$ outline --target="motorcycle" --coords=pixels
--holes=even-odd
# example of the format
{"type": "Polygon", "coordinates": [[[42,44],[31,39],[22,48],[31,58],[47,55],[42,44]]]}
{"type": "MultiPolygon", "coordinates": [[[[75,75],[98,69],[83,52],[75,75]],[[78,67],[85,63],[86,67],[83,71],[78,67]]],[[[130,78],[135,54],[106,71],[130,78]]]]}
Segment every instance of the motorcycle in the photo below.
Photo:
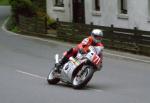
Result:
{"type": "MultiPolygon", "coordinates": [[[[62,66],[61,73],[56,72],[56,71],[55,67],[51,69],[49,75],[48,73],[47,82],[50,84],[56,84],[60,81],[68,84],[73,86],[73,88],[78,89],[80,89],[86,86],[87,84],[91,79],[92,78],[95,71],[100,71],[102,67],[102,54],[103,47],[93,46],[89,46],[89,52],[85,54],[79,51],[78,52],[76,57],[70,57],[67,63],[66,63],[62,66]],[[99,55],[100,53],[101,55],[99,55]]],[[[59,56],[57,53],[55,56],[55,62],[58,63],[59,61],[59,56]]]]}

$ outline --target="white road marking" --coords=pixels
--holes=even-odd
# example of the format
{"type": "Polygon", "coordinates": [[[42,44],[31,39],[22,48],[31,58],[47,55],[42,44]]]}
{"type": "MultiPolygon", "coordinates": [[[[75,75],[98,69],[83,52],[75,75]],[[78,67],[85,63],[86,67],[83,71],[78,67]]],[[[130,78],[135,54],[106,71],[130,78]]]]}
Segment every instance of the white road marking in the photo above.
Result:
{"type": "Polygon", "coordinates": [[[92,89],[96,92],[103,92],[103,90],[97,89],[92,89]]]}
{"type": "MultiPolygon", "coordinates": [[[[29,73],[24,71],[18,70],[16,70],[17,72],[28,76],[40,79],[42,79],[46,80],[46,78],[35,74],[29,73]]],[[[94,90],[96,92],[102,92],[104,90],[95,89],[91,89],[94,90]]]]}
{"type": "MultiPolygon", "coordinates": [[[[9,19],[8,17],[4,22],[2,26],[2,29],[6,32],[12,35],[20,36],[23,37],[31,39],[38,40],[51,43],[52,42],[54,42],[61,45],[72,46],[74,45],[72,44],[70,44],[58,42],[53,40],[49,40],[37,37],[32,36],[20,35],[18,34],[7,30],[5,27],[6,24],[9,19]]],[[[150,63],[150,60],[146,60],[135,58],[132,57],[119,55],[107,52],[104,52],[104,54],[105,54],[118,57],[127,59],[137,61],[146,63],[150,63]]]]}
{"type": "Polygon", "coordinates": [[[19,70],[16,70],[17,72],[25,75],[29,75],[28,76],[40,79],[42,79],[46,80],[46,78],[35,74],[33,74],[19,70]]]}

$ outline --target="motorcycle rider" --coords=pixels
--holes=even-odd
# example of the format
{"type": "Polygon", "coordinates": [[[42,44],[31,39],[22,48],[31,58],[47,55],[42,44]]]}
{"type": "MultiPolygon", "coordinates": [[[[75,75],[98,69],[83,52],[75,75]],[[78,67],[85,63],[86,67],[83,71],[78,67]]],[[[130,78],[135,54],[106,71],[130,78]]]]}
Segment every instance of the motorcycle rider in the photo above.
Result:
{"type": "MultiPolygon", "coordinates": [[[[83,39],[83,41],[74,48],[72,48],[69,50],[65,52],[63,58],[58,62],[60,63],[55,64],[56,70],[56,71],[60,73],[61,66],[63,66],[68,60],[71,56],[74,56],[75,57],[80,49],[80,52],[85,53],[89,52],[88,51],[89,46],[99,46],[103,48],[104,48],[104,47],[101,41],[102,41],[103,35],[103,33],[101,29],[93,29],[91,33],[91,36],[87,37],[88,38],[83,39]]],[[[101,54],[98,55],[102,57],[103,57],[103,56],[102,52],[101,54]]]]}

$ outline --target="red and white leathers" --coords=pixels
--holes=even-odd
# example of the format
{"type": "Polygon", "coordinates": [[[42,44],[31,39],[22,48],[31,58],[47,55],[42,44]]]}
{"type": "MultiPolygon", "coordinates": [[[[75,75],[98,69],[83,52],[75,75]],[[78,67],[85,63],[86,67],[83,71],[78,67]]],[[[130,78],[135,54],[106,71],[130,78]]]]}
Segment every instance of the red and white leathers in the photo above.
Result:
{"type": "MultiPolygon", "coordinates": [[[[91,36],[87,37],[89,38],[86,38],[79,44],[74,48],[72,48],[68,51],[65,52],[63,58],[59,61],[60,62],[55,64],[56,70],[57,72],[57,69],[59,73],[60,70],[59,70],[62,65],[66,63],[71,56],[74,56],[74,58],[77,54],[79,50],[83,52],[83,53],[87,53],[89,48],[89,46],[101,46],[99,47],[104,48],[103,44],[101,42],[103,35],[103,34],[102,30],[98,29],[93,29],[91,33],[91,36]]],[[[97,55],[99,55],[100,56],[101,60],[101,67],[102,65],[103,54],[101,53],[97,55]]]]}
{"type": "MultiPolygon", "coordinates": [[[[89,52],[88,51],[89,46],[97,46],[104,47],[102,43],[101,42],[97,43],[95,43],[92,36],[90,36],[84,39],[83,40],[83,41],[74,48],[71,48],[68,52],[67,50],[64,54],[64,58],[66,58],[64,62],[66,62],[66,60],[70,58],[72,56],[74,56],[74,58],[77,54],[79,49],[80,50],[81,50],[85,53],[89,52]]],[[[101,54],[103,53],[99,54],[99,56],[103,58],[103,54],[101,54]]]]}

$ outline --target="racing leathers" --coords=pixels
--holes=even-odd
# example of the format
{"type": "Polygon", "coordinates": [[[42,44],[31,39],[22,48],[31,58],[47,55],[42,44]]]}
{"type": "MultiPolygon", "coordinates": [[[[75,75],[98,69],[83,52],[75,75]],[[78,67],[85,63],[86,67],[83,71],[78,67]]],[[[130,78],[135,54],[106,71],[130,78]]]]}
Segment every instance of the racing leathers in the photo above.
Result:
{"type": "MultiPolygon", "coordinates": [[[[95,43],[92,36],[90,36],[84,39],[83,40],[82,42],[78,44],[75,48],[71,48],[71,49],[65,52],[63,58],[58,62],[60,63],[55,64],[56,69],[57,71],[58,69],[59,73],[61,68],[60,67],[66,63],[71,56],[76,57],[77,54],[79,50],[83,53],[87,53],[88,51],[89,46],[99,46],[103,48],[104,48],[103,44],[101,42],[95,43]]],[[[99,54],[98,55],[102,58],[103,58],[103,54],[101,53],[99,54]]]]}

